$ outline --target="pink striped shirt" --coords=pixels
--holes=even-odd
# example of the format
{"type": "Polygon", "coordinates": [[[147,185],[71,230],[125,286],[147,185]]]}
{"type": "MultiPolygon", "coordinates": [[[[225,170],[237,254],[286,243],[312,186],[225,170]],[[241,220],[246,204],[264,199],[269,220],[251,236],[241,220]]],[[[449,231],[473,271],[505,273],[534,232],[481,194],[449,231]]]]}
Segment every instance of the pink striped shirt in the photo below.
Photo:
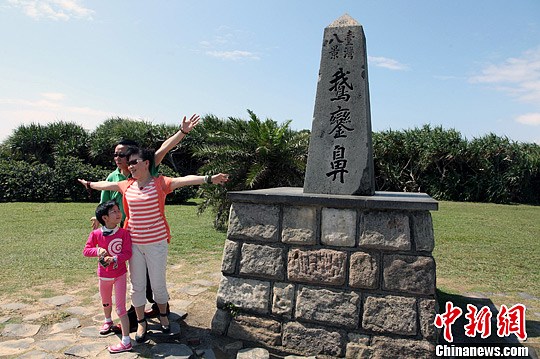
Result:
{"type": "Polygon", "coordinates": [[[168,234],[164,219],[161,215],[159,205],[157,192],[154,179],[142,189],[135,185],[129,186],[124,194],[125,198],[129,205],[129,216],[128,229],[131,234],[132,243],[140,245],[153,243],[168,239],[168,234]]]}

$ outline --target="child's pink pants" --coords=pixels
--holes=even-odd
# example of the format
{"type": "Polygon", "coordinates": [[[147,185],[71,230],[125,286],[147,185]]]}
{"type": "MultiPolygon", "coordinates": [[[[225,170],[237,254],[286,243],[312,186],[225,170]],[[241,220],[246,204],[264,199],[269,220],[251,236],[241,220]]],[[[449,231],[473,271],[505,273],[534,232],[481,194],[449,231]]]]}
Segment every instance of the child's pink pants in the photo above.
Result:
{"type": "Polygon", "coordinates": [[[102,301],[103,306],[108,306],[112,305],[112,298],[113,286],[114,288],[115,296],[116,312],[119,318],[127,314],[126,307],[126,301],[127,273],[115,278],[99,278],[99,289],[102,301]]]}

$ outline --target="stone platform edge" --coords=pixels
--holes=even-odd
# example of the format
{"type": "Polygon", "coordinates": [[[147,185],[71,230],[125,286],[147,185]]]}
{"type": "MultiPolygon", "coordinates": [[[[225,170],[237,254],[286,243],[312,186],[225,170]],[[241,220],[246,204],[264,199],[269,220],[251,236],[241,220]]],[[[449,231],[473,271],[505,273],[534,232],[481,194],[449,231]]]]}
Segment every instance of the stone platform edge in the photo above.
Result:
{"type": "Polygon", "coordinates": [[[228,198],[233,202],[263,203],[276,204],[299,205],[307,206],[309,205],[339,208],[352,208],[386,210],[402,210],[425,211],[438,210],[438,202],[425,193],[395,192],[376,191],[374,196],[364,196],[344,195],[324,194],[304,193],[302,187],[279,187],[277,188],[228,192],[228,198]]]}

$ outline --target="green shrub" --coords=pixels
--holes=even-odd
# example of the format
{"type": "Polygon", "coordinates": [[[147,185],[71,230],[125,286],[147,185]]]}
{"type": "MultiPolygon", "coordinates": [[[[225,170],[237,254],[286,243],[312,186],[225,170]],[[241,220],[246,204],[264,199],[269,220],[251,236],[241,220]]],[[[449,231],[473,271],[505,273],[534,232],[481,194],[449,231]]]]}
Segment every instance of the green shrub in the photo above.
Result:
{"type": "Polygon", "coordinates": [[[466,155],[468,170],[462,174],[465,182],[463,195],[461,200],[468,201],[502,203],[518,202],[523,203],[540,203],[538,180],[540,176],[540,146],[529,144],[522,144],[512,141],[505,137],[500,137],[492,134],[471,140],[468,146],[466,155]]]}
{"type": "MultiPolygon", "coordinates": [[[[438,200],[540,204],[540,145],[520,143],[492,134],[470,140],[464,139],[457,130],[426,125],[422,127],[397,131],[390,130],[372,133],[376,184],[377,191],[426,192],[438,200]]],[[[98,200],[99,194],[96,190],[89,196],[76,179],[82,177],[92,180],[104,180],[113,166],[112,154],[116,143],[122,139],[133,139],[142,147],[157,149],[165,140],[178,131],[181,123],[170,125],[154,125],[146,121],[112,118],[99,125],[90,135],[78,124],[58,122],[47,125],[32,124],[19,126],[0,147],[0,158],[4,159],[0,165],[0,201],[31,201],[98,200]]],[[[209,115],[174,149],[165,156],[161,168],[165,175],[172,176],[207,173],[227,172],[232,176],[226,190],[239,190],[289,186],[302,186],[309,142],[309,131],[294,131],[289,128],[289,122],[280,125],[270,119],[260,120],[253,112],[248,110],[249,120],[230,118],[225,120],[209,115]]],[[[221,228],[227,219],[229,206],[224,188],[200,186],[199,191],[204,200],[200,210],[211,207],[216,211],[216,226],[221,228]]],[[[181,188],[168,196],[168,203],[182,203],[195,196],[197,187],[181,188]]]]}
{"type": "MultiPolygon", "coordinates": [[[[167,195],[166,200],[166,204],[179,204],[186,203],[190,199],[196,197],[197,193],[197,186],[185,186],[187,187],[182,187],[178,189],[167,195]]],[[[172,177],[177,177],[181,175],[166,165],[162,164],[159,167],[159,172],[165,176],[172,177]]]]}
{"type": "Polygon", "coordinates": [[[92,166],[75,157],[66,156],[64,157],[56,157],[53,173],[55,180],[55,201],[63,201],[67,200],[76,201],[99,201],[100,196],[99,191],[87,191],[82,184],[78,182],[78,178],[94,181],[104,180],[110,171],[97,166],[92,166]]]}
{"type": "Polygon", "coordinates": [[[161,126],[155,126],[150,123],[145,121],[117,118],[112,118],[107,120],[97,127],[92,133],[89,141],[90,155],[94,164],[98,164],[104,166],[108,166],[112,161],[112,155],[114,151],[114,146],[121,140],[126,139],[136,141],[141,148],[157,149],[162,142],[171,135],[163,133],[165,128],[161,126]]]}
{"type": "Polygon", "coordinates": [[[6,160],[0,161],[0,201],[4,202],[17,201],[32,201],[39,202],[62,201],[99,201],[99,194],[93,190],[91,194],[77,181],[78,177],[93,180],[103,178],[107,171],[83,163],[81,159],[73,157],[57,157],[54,167],[39,163],[30,164],[24,161],[6,160]]]}
{"type": "Polygon", "coordinates": [[[45,202],[54,200],[55,180],[53,170],[47,165],[38,163],[32,164],[23,161],[7,160],[0,160],[0,201],[4,202],[19,201],[45,202]]]}
{"type": "Polygon", "coordinates": [[[525,144],[511,141],[507,138],[490,134],[467,142],[457,130],[445,130],[440,127],[432,128],[428,125],[419,128],[399,131],[391,130],[373,134],[374,157],[377,191],[425,192],[439,200],[509,203],[513,202],[535,204],[540,203],[540,146],[533,144],[525,144]]]}
{"type": "MultiPolygon", "coordinates": [[[[176,133],[180,129],[181,121],[180,119],[177,125],[172,125],[164,124],[154,125],[149,122],[118,118],[113,118],[106,121],[102,124],[91,134],[90,143],[90,151],[92,159],[92,163],[106,167],[113,163],[112,154],[114,150],[114,146],[122,139],[127,139],[132,140],[138,143],[140,147],[157,150],[164,141],[176,133]]],[[[192,131],[189,135],[185,137],[179,145],[171,150],[164,158],[162,163],[167,165],[181,175],[195,174],[202,163],[199,159],[193,156],[193,146],[201,144],[201,140],[203,136],[200,132],[192,131]]]]}
{"type": "MultiPolygon", "coordinates": [[[[290,121],[280,124],[270,119],[261,120],[252,111],[248,110],[249,120],[234,118],[222,120],[212,116],[206,116],[201,127],[196,129],[203,134],[203,145],[197,146],[194,151],[196,156],[203,160],[205,164],[199,169],[200,173],[215,174],[220,172],[230,174],[230,180],[226,185],[226,189],[235,191],[279,187],[299,187],[303,186],[309,139],[309,134],[304,131],[295,131],[289,128],[290,121]]],[[[227,221],[230,204],[226,198],[226,191],[216,186],[201,186],[201,196],[205,199],[198,211],[203,211],[210,206],[215,211],[216,217],[214,224],[219,228],[227,221]]]]}
{"type": "Polygon", "coordinates": [[[85,129],[74,123],[56,122],[46,125],[42,125],[33,123],[29,125],[21,125],[8,137],[3,146],[9,153],[9,158],[15,160],[25,161],[29,163],[37,162],[53,166],[55,156],[73,156],[88,162],[88,139],[89,135],[85,129]]]}
{"type": "Polygon", "coordinates": [[[74,123],[55,122],[48,125],[46,131],[52,145],[52,151],[55,157],[58,156],[62,157],[69,156],[78,158],[86,162],[89,160],[88,146],[89,134],[83,127],[74,123]]]}
{"type": "Polygon", "coordinates": [[[445,130],[440,127],[431,128],[428,124],[420,128],[398,131],[386,131],[374,134],[373,138],[374,148],[374,159],[376,170],[377,190],[384,190],[414,192],[426,192],[439,199],[449,199],[459,197],[462,188],[461,175],[467,143],[458,131],[452,130],[445,130]]]}

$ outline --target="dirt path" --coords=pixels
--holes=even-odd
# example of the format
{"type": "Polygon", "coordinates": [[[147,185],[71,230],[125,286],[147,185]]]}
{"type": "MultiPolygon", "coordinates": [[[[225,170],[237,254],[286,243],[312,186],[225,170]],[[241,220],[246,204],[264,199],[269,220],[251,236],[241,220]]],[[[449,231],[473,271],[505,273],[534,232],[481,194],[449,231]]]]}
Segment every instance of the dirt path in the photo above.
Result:
{"type": "MultiPolygon", "coordinates": [[[[97,332],[103,320],[96,280],[92,278],[76,288],[70,288],[60,283],[53,283],[28,289],[23,294],[3,296],[0,302],[0,323],[3,327],[0,338],[0,357],[15,358],[59,358],[88,357],[109,358],[110,354],[106,350],[107,345],[116,343],[119,339],[114,335],[101,338],[97,332]]],[[[211,323],[216,305],[216,295],[221,275],[219,260],[207,260],[200,264],[178,264],[168,267],[168,280],[171,299],[171,322],[173,335],[165,336],[158,333],[151,335],[146,343],[135,345],[133,352],[113,356],[122,358],[153,357],[158,351],[165,355],[172,347],[190,349],[201,358],[234,358],[237,350],[241,348],[242,343],[224,338],[213,336],[210,332],[211,323]]],[[[156,329],[158,320],[150,320],[149,330],[156,329]]],[[[113,313],[113,319],[118,320],[113,313]]],[[[131,333],[132,340],[135,333],[131,333]]]]}
{"type": "MultiPolygon", "coordinates": [[[[17,295],[4,294],[0,300],[0,357],[13,358],[44,358],[48,359],[82,357],[95,358],[111,358],[106,349],[107,345],[116,343],[118,339],[115,335],[100,337],[97,332],[103,320],[96,278],[91,276],[86,282],[76,288],[69,287],[59,282],[31,288],[17,295]]],[[[242,348],[243,343],[226,338],[214,336],[210,332],[211,324],[216,306],[216,295],[221,275],[221,261],[217,259],[205,259],[195,264],[181,263],[169,266],[167,274],[171,299],[171,304],[173,331],[177,335],[167,336],[155,334],[149,336],[148,342],[134,346],[134,352],[114,355],[115,358],[123,358],[154,357],[182,349],[191,350],[200,358],[219,359],[230,359],[235,357],[238,350],[242,348]]],[[[493,306],[521,302],[528,307],[527,328],[529,336],[526,345],[540,350],[540,300],[525,293],[503,294],[467,293],[460,299],[473,302],[477,300],[480,304],[485,302],[493,306]]],[[[150,330],[157,329],[157,320],[151,320],[150,330]]]]}

